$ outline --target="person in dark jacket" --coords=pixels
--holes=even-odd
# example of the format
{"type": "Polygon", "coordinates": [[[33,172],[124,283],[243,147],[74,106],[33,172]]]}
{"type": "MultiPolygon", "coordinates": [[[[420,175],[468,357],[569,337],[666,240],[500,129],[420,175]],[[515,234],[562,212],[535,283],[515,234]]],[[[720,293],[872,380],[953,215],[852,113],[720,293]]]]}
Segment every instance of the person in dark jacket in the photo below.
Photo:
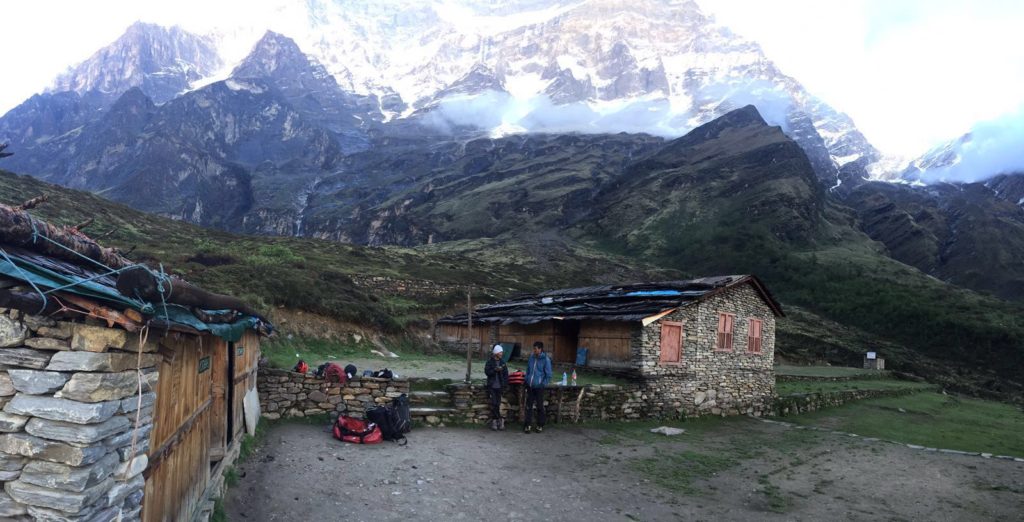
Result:
{"type": "Polygon", "coordinates": [[[487,377],[487,387],[489,395],[491,408],[491,430],[505,430],[504,420],[501,415],[500,409],[503,392],[508,383],[508,371],[507,366],[503,361],[503,347],[499,344],[495,344],[492,351],[492,356],[487,362],[485,366],[485,374],[487,377]]]}
{"type": "Polygon", "coordinates": [[[544,404],[544,395],[545,389],[552,377],[552,367],[550,359],[544,351],[543,341],[536,341],[533,346],[533,352],[529,358],[527,367],[525,383],[526,387],[526,407],[524,427],[524,433],[530,433],[532,429],[538,433],[542,433],[546,420],[546,416],[544,404]],[[537,422],[535,427],[531,428],[531,422],[533,418],[533,410],[536,405],[537,412],[537,422]]]}

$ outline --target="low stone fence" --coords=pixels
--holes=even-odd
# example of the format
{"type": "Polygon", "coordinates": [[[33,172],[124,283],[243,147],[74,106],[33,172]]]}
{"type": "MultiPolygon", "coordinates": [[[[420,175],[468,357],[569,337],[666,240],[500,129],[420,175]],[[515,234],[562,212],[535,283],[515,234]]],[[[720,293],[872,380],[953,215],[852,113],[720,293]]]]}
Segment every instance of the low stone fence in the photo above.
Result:
{"type": "Polygon", "coordinates": [[[283,417],[300,417],[335,412],[361,418],[365,410],[380,405],[386,405],[400,395],[409,393],[409,383],[407,379],[384,379],[368,377],[357,377],[343,384],[316,378],[311,375],[277,369],[261,368],[258,374],[258,388],[262,416],[269,419],[275,419],[283,417]]]}
{"type": "MultiPolygon", "coordinates": [[[[595,420],[630,420],[643,418],[643,395],[638,385],[605,385],[568,386],[548,386],[545,393],[545,412],[549,423],[595,420]]],[[[446,386],[446,391],[449,397],[448,406],[435,408],[417,408],[414,412],[414,418],[431,425],[450,422],[467,423],[486,423],[490,417],[490,404],[487,390],[483,385],[458,383],[446,386]]],[[[504,392],[502,402],[502,413],[507,420],[516,422],[521,420],[525,397],[523,386],[510,386],[504,392]]]]}
{"type": "Polygon", "coordinates": [[[840,406],[848,402],[873,398],[905,396],[922,392],[924,388],[905,388],[903,389],[869,390],[845,390],[832,392],[801,394],[795,394],[777,397],[773,403],[772,416],[785,416],[811,412],[822,409],[840,406]]]}
{"type": "Polygon", "coordinates": [[[791,375],[781,375],[777,374],[775,378],[777,382],[805,382],[809,381],[816,382],[843,382],[865,380],[873,380],[888,379],[892,376],[886,372],[880,371],[876,373],[868,373],[845,376],[813,376],[791,375]]]}

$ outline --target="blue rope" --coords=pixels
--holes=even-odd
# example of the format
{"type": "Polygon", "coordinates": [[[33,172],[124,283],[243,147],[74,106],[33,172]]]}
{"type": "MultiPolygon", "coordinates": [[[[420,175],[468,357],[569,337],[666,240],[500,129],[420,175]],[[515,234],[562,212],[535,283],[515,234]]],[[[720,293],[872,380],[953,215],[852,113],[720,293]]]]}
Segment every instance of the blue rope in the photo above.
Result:
{"type": "Polygon", "coordinates": [[[48,301],[46,294],[32,281],[30,276],[19,266],[11,259],[4,249],[0,248],[0,255],[23,275],[23,279],[30,284],[35,291],[39,294],[43,301],[42,307],[38,313],[41,314],[46,308],[48,301]]]}

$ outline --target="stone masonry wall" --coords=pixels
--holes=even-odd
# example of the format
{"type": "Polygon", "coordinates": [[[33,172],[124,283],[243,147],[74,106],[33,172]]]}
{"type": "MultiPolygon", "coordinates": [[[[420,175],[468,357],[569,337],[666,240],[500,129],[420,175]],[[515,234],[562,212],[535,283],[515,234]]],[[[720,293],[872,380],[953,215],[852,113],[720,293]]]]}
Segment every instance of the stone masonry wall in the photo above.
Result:
{"type": "Polygon", "coordinates": [[[159,358],[154,341],[141,348],[144,393],[139,407],[137,363],[140,349],[137,335],[96,323],[57,322],[51,319],[26,315],[14,310],[0,309],[0,485],[0,519],[69,520],[136,520],[140,519],[149,437],[152,427],[159,358]]]}
{"type": "Polygon", "coordinates": [[[371,291],[378,294],[385,294],[412,297],[439,297],[458,292],[464,292],[464,287],[456,284],[445,284],[426,280],[408,279],[401,279],[382,276],[352,276],[353,283],[362,289],[371,291]]]}
{"type": "Polygon", "coordinates": [[[809,412],[832,407],[837,407],[849,402],[866,399],[884,397],[894,397],[921,393],[922,389],[898,389],[868,390],[853,389],[822,393],[795,394],[777,397],[773,403],[772,414],[776,416],[786,416],[809,412]]]}
{"type": "Polygon", "coordinates": [[[367,377],[357,377],[344,384],[329,382],[314,377],[310,374],[303,374],[286,370],[267,368],[260,368],[257,380],[262,416],[269,419],[275,419],[283,417],[301,417],[329,413],[340,413],[361,418],[365,410],[380,405],[386,405],[400,395],[409,393],[409,383],[407,379],[383,379],[367,377]]]}
{"type": "Polygon", "coordinates": [[[695,305],[685,307],[639,330],[633,341],[633,359],[639,367],[650,415],[664,417],[749,414],[758,416],[770,414],[774,391],[774,358],[775,316],[751,285],[744,284],[727,290],[695,305]],[[680,363],[660,363],[661,325],[663,321],[683,322],[683,349],[680,363]],[[719,312],[735,314],[732,351],[727,352],[716,351],[719,312]],[[747,353],[747,333],[750,317],[763,320],[761,354],[747,353]]]}

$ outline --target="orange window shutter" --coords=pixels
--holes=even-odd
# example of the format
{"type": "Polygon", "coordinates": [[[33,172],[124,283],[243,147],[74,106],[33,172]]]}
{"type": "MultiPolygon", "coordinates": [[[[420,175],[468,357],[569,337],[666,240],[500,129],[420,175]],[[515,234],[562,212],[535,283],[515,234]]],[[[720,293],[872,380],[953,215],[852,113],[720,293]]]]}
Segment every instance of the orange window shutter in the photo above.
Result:
{"type": "Polygon", "coordinates": [[[682,340],[682,329],[680,324],[672,323],[663,323],[661,330],[660,357],[660,362],[668,362],[675,363],[680,361],[681,346],[682,340]]]}

